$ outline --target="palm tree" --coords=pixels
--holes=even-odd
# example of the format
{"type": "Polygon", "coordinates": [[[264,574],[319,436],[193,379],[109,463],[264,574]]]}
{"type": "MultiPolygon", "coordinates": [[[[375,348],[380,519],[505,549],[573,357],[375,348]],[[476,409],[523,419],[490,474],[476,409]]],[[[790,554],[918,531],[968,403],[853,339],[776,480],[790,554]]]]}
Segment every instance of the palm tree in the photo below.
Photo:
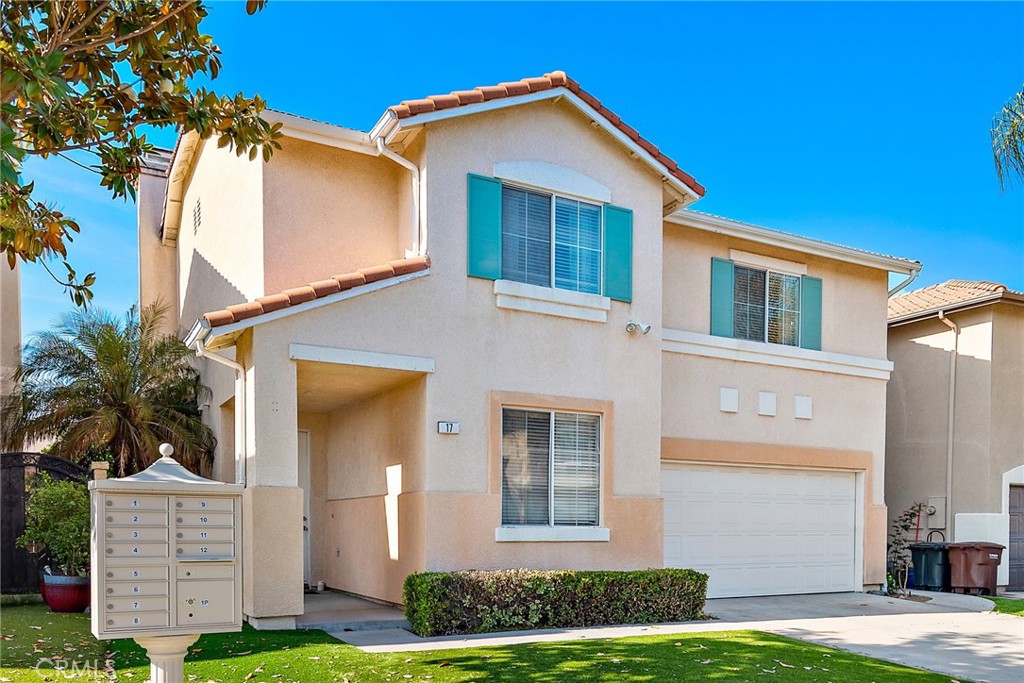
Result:
{"type": "Polygon", "coordinates": [[[1015,94],[1004,106],[1001,112],[993,121],[991,132],[992,145],[997,175],[1001,189],[1005,189],[1006,181],[1014,175],[1020,182],[1024,182],[1024,87],[1020,92],[1015,94]]]}
{"type": "Polygon", "coordinates": [[[123,318],[95,309],[78,309],[64,315],[50,330],[36,334],[26,347],[23,364],[13,373],[21,391],[3,406],[0,439],[4,448],[12,451],[19,444],[36,439],[54,439],[50,453],[76,461],[107,452],[119,477],[139,471],[158,458],[158,445],[165,441],[174,446],[176,459],[193,471],[212,461],[216,438],[202,421],[199,406],[210,394],[192,363],[193,353],[176,335],[160,334],[159,327],[165,308],[152,304],[140,312],[133,306],[123,318]]]}

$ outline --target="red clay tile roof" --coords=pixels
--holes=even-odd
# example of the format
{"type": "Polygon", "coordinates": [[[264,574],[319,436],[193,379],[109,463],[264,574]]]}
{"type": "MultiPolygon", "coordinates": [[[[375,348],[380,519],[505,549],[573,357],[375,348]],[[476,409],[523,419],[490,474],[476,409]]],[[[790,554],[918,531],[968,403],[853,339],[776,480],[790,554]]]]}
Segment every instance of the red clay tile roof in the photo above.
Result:
{"type": "Polygon", "coordinates": [[[348,273],[337,275],[327,279],[313,282],[306,285],[256,299],[255,301],[229,306],[223,309],[205,313],[202,316],[210,327],[218,327],[317,299],[368,284],[407,274],[423,271],[429,268],[429,258],[424,256],[398,260],[348,273]]]}
{"type": "Polygon", "coordinates": [[[623,122],[620,118],[597,99],[582,89],[577,82],[567,76],[564,71],[555,71],[538,78],[526,78],[518,81],[502,83],[495,86],[482,86],[469,90],[455,91],[447,95],[437,95],[415,100],[407,100],[388,109],[399,119],[406,119],[421,114],[498,99],[518,96],[563,87],[577,96],[663,165],[671,175],[684,183],[700,197],[705,196],[705,188],[653,144],[644,138],[634,129],[623,122]]]}
{"type": "Polygon", "coordinates": [[[1020,294],[1010,290],[1003,284],[985,281],[950,280],[945,282],[894,297],[888,301],[888,316],[890,320],[929,311],[938,311],[944,308],[980,299],[995,297],[1005,293],[1020,294]]]}

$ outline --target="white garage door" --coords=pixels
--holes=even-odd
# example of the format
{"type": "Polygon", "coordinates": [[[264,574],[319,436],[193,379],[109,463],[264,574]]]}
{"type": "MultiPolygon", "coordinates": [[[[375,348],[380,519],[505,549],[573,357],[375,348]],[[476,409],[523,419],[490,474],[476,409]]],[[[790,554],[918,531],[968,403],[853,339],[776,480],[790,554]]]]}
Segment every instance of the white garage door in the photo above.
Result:
{"type": "Polygon", "coordinates": [[[855,551],[856,483],[854,474],[841,472],[662,463],[662,492],[664,499],[664,560],[667,567],[693,568],[709,574],[709,597],[747,596],[861,590],[855,583],[855,551]]]}

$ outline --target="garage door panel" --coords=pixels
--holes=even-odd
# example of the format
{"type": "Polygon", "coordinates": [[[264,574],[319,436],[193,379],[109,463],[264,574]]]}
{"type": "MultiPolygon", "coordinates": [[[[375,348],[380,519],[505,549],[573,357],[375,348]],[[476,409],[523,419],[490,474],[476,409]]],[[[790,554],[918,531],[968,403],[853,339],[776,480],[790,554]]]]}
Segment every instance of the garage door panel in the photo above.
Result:
{"type": "Polygon", "coordinates": [[[856,481],[852,473],[681,464],[663,464],[663,494],[665,498],[665,566],[688,567],[709,573],[709,596],[716,597],[856,590],[854,585],[856,481]]]}

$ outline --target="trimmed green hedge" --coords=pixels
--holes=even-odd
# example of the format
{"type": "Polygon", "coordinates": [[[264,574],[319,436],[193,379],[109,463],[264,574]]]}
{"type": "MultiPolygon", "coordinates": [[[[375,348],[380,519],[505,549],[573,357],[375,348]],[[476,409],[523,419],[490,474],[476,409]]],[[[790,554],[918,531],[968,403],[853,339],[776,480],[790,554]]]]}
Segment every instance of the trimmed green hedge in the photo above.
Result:
{"type": "Polygon", "coordinates": [[[410,574],[406,579],[403,590],[406,616],[417,635],[430,636],[515,630],[576,627],[600,625],[671,622],[701,619],[706,595],[708,575],[688,569],[655,569],[635,571],[537,571],[520,569],[512,570],[410,574]]]}

